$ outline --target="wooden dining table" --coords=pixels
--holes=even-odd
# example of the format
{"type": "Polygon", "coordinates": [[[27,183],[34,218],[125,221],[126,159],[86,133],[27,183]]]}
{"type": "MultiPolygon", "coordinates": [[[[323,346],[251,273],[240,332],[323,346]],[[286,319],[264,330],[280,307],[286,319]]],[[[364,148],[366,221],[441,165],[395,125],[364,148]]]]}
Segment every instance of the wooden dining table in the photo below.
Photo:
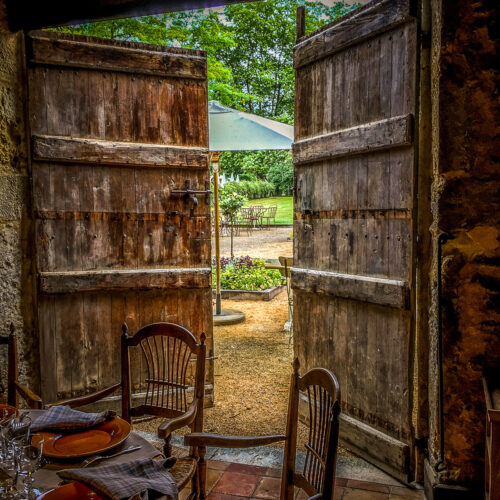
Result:
{"type": "MultiPolygon", "coordinates": [[[[104,465],[118,464],[124,463],[143,458],[161,458],[161,453],[151,443],[132,430],[127,438],[120,444],[114,448],[104,453],[98,453],[95,455],[106,457],[117,453],[129,447],[139,447],[139,449],[131,452],[114,457],[108,458],[104,458],[89,466],[96,469],[104,465]]],[[[69,468],[75,468],[80,466],[85,459],[92,458],[92,455],[83,457],[81,459],[63,460],[47,459],[45,465],[34,474],[34,487],[41,492],[45,492],[55,488],[60,484],[62,480],[57,474],[58,471],[69,468]]],[[[29,410],[28,415],[33,421],[44,410],[29,410]]]]}

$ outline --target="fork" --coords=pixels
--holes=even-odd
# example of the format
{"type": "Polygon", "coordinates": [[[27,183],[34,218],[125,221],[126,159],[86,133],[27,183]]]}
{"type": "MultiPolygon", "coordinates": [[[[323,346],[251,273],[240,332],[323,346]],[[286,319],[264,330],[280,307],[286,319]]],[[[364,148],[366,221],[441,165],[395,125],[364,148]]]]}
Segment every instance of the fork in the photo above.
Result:
{"type": "Polygon", "coordinates": [[[140,446],[131,446],[114,454],[110,455],[103,455],[91,457],[83,461],[78,467],[81,468],[85,468],[89,466],[95,462],[100,460],[113,458],[119,456],[123,454],[129,453],[140,449],[140,446]]]}

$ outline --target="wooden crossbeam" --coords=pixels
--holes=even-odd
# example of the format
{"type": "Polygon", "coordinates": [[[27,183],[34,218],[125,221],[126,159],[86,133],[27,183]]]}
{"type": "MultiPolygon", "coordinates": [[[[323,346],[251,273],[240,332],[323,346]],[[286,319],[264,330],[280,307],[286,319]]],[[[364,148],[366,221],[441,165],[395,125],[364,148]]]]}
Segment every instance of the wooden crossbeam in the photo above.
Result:
{"type": "Polygon", "coordinates": [[[405,309],[409,308],[409,288],[407,283],[402,281],[389,279],[354,275],[298,268],[291,267],[292,289],[318,293],[323,293],[344,298],[384,305],[396,308],[405,309]]]}
{"type": "Polygon", "coordinates": [[[208,149],[201,148],[141,143],[108,141],[104,140],[65,137],[59,136],[33,135],[33,159],[39,161],[54,161],[68,163],[79,163],[115,166],[130,166],[192,168],[203,169],[208,168],[208,149]]]}
{"type": "Polygon", "coordinates": [[[411,145],[413,140],[413,116],[409,114],[362,125],[298,141],[293,144],[292,148],[294,165],[299,165],[342,156],[347,156],[398,147],[411,145]]]}
{"type": "Polygon", "coordinates": [[[206,76],[206,56],[200,51],[192,51],[188,53],[184,49],[168,48],[136,43],[108,41],[99,38],[66,36],[60,34],[56,36],[46,32],[39,32],[29,35],[29,63],[96,70],[106,70],[139,74],[153,75],[161,77],[173,77],[204,80],[206,76]]]}
{"type": "Polygon", "coordinates": [[[39,293],[52,294],[109,291],[140,290],[182,288],[209,288],[211,281],[211,268],[172,268],[170,269],[133,269],[82,271],[48,272],[39,273],[39,293]]]}

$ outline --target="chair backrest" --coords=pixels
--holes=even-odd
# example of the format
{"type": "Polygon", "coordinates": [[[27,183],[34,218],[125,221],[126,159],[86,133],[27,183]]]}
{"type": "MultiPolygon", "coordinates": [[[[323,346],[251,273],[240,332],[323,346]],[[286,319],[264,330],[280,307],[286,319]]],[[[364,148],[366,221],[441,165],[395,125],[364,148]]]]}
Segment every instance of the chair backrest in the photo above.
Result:
{"type": "Polygon", "coordinates": [[[271,206],[267,208],[269,209],[268,210],[266,215],[271,218],[274,218],[276,215],[277,210],[277,206],[271,206]]]}
{"type": "Polygon", "coordinates": [[[333,500],[334,495],[335,473],[339,431],[340,399],[340,390],[338,382],[334,374],[325,368],[314,368],[301,377],[298,373],[299,364],[297,358],[294,362],[294,372],[292,376],[290,392],[283,468],[281,500],[293,500],[294,492],[294,486],[301,488],[310,496],[321,493],[323,500],[333,500]],[[305,444],[306,454],[303,470],[298,473],[295,469],[295,459],[297,443],[297,432],[299,413],[305,413],[305,422],[308,427],[308,438],[305,444]],[[299,406],[307,411],[299,411],[299,406]]]}
{"type": "Polygon", "coordinates": [[[241,207],[240,210],[240,214],[241,218],[246,219],[251,217],[253,213],[253,207],[241,207]]]}
{"type": "MultiPolygon", "coordinates": [[[[134,336],[129,336],[125,323],[122,328],[122,417],[130,422],[131,416],[154,415],[170,418],[182,415],[191,404],[198,404],[197,418],[192,426],[192,431],[201,431],[204,391],[205,365],[206,348],[204,332],[200,335],[200,344],[191,332],[182,326],[171,323],[155,323],[141,328],[134,336]],[[131,348],[140,348],[142,355],[142,371],[145,375],[145,379],[141,381],[145,386],[146,390],[143,404],[136,406],[132,406],[131,372],[138,366],[131,366],[131,348]],[[194,380],[190,380],[190,373],[194,356],[196,356],[196,364],[194,380]],[[192,388],[193,392],[192,402],[188,393],[192,388]]],[[[138,356],[134,356],[134,361],[138,361],[138,356]]]]}
{"type": "Polygon", "coordinates": [[[10,332],[8,336],[0,336],[0,345],[7,345],[8,366],[7,383],[7,401],[9,405],[17,407],[18,405],[18,401],[17,392],[15,386],[15,382],[17,379],[18,374],[17,359],[17,351],[15,333],[15,328],[12,323],[10,326],[10,332]]]}

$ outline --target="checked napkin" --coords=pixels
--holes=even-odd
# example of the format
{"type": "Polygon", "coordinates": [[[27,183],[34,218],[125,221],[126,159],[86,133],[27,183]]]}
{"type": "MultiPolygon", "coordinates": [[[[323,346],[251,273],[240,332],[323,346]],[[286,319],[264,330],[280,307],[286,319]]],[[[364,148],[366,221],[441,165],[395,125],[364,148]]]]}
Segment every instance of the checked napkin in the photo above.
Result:
{"type": "Polygon", "coordinates": [[[69,406],[58,405],[52,407],[34,420],[31,425],[31,431],[36,432],[42,430],[81,430],[93,427],[115,416],[115,412],[109,410],[98,413],[87,413],[71,409],[69,406]]]}
{"type": "Polygon", "coordinates": [[[58,474],[62,479],[79,481],[96,492],[113,500],[120,500],[129,499],[137,495],[143,500],[150,500],[163,495],[169,500],[178,500],[178,489],[169,472],[165,469],[163,460],[155,460],[148,458],[125,463],[90,468],[70,469],[59,471],[58,474]]]}

